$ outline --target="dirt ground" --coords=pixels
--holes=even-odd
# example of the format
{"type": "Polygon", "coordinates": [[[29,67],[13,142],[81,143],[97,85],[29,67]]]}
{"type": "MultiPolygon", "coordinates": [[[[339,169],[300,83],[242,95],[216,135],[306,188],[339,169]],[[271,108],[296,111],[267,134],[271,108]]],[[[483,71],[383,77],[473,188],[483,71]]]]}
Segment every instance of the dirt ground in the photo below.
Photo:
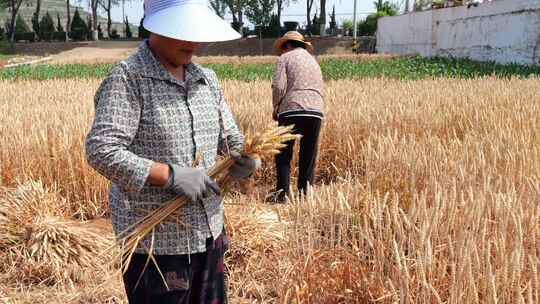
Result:
{"type": "MultiPolygon", "coordinates": [[[[101,41],[97,42],[76,42],[64,43],[60,42],[46,43],[25,43],[17,44],[15,54],[23,56],[29,56],[52,57],[47,63],[58,64],[64,64],[79,63],[83,64],[96,63],[113,63],[125,58],[136,49],[141,42],[139,41],[101,41]]],[[[235,56],[239,57],[252,56],[265,56],[272,55],[272,46],[275,39],[266,39],[260,40],[256,38],[250,38],[230,42],[218,43],[204,44],[199,52],[199,57],[218,56],[235,56]]],[[[347,38],[314,38],[310,40],[315,46],[317,55],[336,55],[351,54],[352,41],[347,38]]]]}
{"type": "Polygon", "coordinates": [[[71,48],[62,50],[55,54],[51,55],[52,59],[49,63],[56,64],[83,63],[83,64],[92,63],[109,63],[116,62],[126,57],[136,49],[140,42],[134,41],[104,41],[100,42],[91,42],[79,45],[75,45],[71,48]]]}

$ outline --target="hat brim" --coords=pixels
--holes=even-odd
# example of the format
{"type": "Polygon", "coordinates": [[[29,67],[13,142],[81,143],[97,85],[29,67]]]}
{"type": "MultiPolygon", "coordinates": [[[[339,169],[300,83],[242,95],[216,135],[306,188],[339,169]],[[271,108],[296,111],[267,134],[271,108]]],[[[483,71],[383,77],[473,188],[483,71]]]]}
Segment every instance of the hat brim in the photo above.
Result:
{"type": "Polygon", "coordinates": [[[176,6],[164,9],[150,16],[145,17],[143,25],[145,29],[153,33],[166,37],[179,40],[204,43],[205,42],[215,42],[235,40],[241,38],[241,35],[237,32],[226,22],[204,5],[196,4],[188,4],[180,6],[176,6]]]}
{"type": "Polygon", "coordinates": [[[294,39],[285,37],[281,37],[283,38],[280,38],[275,42],[273,47],[275,54],[280,55],[284,52],[283,51],[282,46],[288,41],[295,41],[302,42],[306,47],[306,51],[307,49],[310,53],[314,54],[314,49],[313,45],[309,42],[303,41],[298,39],[294,39]]]}

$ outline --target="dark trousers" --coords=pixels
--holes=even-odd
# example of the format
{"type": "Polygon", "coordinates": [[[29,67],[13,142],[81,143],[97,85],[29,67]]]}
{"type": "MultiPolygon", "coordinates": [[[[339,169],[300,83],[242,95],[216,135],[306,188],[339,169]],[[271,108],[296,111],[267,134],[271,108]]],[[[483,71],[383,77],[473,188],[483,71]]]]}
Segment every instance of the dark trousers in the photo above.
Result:
{"type": "MultiPolygon", "coordinates": [[[[297,116],[291,117],[280,118],[277,123],[281,126],[295,125],[293,133],[302,135],[300,142],[298,173],[298,183],[297,188],[300,193],[306,193],[308,183],[312,186],[314,178],[314,171],[316,166],[316,162],[318,146],[318,140],[320,132],[322,120],[318,118],[306,116],[297,116]]],[[[287,145],[275,158],[277,173],[277,182],[276,191],[280,191],[285,194],[289,194],[290,186],[290,182],[291,160],[293,156],[293,151],[294,141],[289,141],[287,145]]]]}
{"type": "Polygon", "coordinates": [[[209,304],[227,304],[223,257],[227,247],[227,236],[223,234],[215,240],[211,239],[207,240],[207,252],[189,255],[154,255],[160,270],[158,272],[153,262],[149,261],[147,266],[143,273],[148,256],[144,254],[135,254],[127,271],[124,275],[124,283],[129,303],[134,304],[209,304]],[[167,283],[168,289],[163,282],[167,283]],[[163,277],[159,274],[161,270],[163,277]]]}

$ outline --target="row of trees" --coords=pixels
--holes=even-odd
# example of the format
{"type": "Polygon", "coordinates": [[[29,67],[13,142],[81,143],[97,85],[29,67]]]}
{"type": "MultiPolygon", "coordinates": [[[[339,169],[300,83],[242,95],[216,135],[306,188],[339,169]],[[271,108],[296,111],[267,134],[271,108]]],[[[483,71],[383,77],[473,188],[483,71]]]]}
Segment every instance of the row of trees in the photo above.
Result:
{"type": "MultiPolygon", "coordinates": [[[[241,32],[244,30],[244,15],[253,24],[263,29],[272,33],[278,33],[281,28],[282,11],[293,2],[298,0],[210,0],[210,4],[213,9],[219,16],[224,17],[227,13],[231,15],[233,19],[232,27],[241,32]]],[[[305,32],[309,35],[319,35],[324,36],[328,33],[336,33],[338,28],[336,20],[335,5],[331,14],[327,14],[326,7],[326,0],[306,0],[306,25],[305,32]],[[315,4],[319,6],[319,11],[313,12],[315,4]]],[[[372,35],[376,32],[377,22],[379,17],[396,15],[399,10],[399,6],[394,2],[387,0],[378,0],[374,2],[377,12],[372,14],[358,24],[358,31],[360,35],[372,35]]],[[[345,22],[344,27],[349,26],[352,30],[352,22],[345,22]]],[[[287,23],[285,21],[285,27],[288,28],[287,23]]],[[[407,0],[406,7],[409,1],[407,0]]]]}
{"type": "MultiPolygon", "coordinates": [[[[91,39],[98,40],[100,35],[100,26],[98,20],[99,17],[98,12],[99,9],[103,10],[107,15],[107,36],[113,38],[115,37],[115,31],[113,28],[111,14],[112,8],[121,4],[123,9],[126,0],[87,0],[91,9],[91,18],[85,23],[87,31],[90,33],[91,39]]],[[[10,12],[10,18],[8,24],[6,25],[6,29],[10,34],[10,41],[15,41],[15,30],[9,30],[12,29],[16,29],[17,20],[22,20],[22,18],[17,18],[20,9],[23,4],[35,1],[36,10],[33,14],[32,21],[32,28],[34,32],[39,35],[40,31],[39,27],[43,19],[49,22],[47,14],[40,18],[42,0],[0,0],[0,10],[8,8],[10,12]]],[[[66,17],[65,29],[72,29],[72,22],[75,22],[76,15],[74,13],[72,21],[71,4],[70,0],[66,0],[66,17]]],[[[129,28],[129,22],[125,16],[124,21],[127,25],[125,31],[127,37],[132,32],[129,28]]],[[[65,39],[69,40],[70,31],[65,31],[65,39]]]]}
{"type": "MultiPolygon", "coordinates": [[[[210,4],[212,8],[219,16],[223,17],[228,13],[232,16],[233,20],[232,24],[235,29],[241,32],[245,31],[244,24],[244,17],[256,26],[260,27],[273,29],[282,25],[282,11],[293,2],[297,2],[299,0],[210,0],[210,4]]],[[[314,18],[312,12],[315,4],[315,0],[307,0],[306,7],[306,30],[308,34],[317,33],[325,36],[327,20],[326,4],[326,0],[317,0],[320,9],[318,17],[316,11],[314,18]]],[[[336,27],[335,18],[335,9],[333,20],[329,25],[336,27]]]]}
{"type": "MultiPolygon", "coordinates": [[[[15,41],[23,40],[32,42],[37,40],[48,41],[63,41],[69,33],[69,38],[78,41],[87,40],[92,38],[92,34],[90,30],[91,18],[85,22],[76,8],[70,27],[69,32],[64,30],[64,27],[59,14],[57,13],[55,21],[48,11],[39,21],[34,15],[32,19],[32,28],[30,28],[24,19],[18,14],[15,24],[15,28],[11,30],[9,21],[5,24],[4,28],[0,27],[0,39],[1,41],[5,33],[10,37],[13,35],[15,41]]],[[[125,37],[130,38],[132,37],[131,27],[126,17],[124,24],[124,31],[125,37]]],[[[108,38],[115,39],[120,38],[117,29],[113,28],[108,38]]],[[[103,39],[104,35],[100,24],[98,24],[98,38],[103,39]]]]}
{"type": "MultiPolygon", "coordinates": [[[[17,18],[18,10],[25,1],[35,1],[36,7],[32,20],[32,30],[41,38],[51,32],[64,32],[66,40],[70,38],[75,39],[84,36],[96,40],[103,36],[101,28],[98,22],[98,9],[103,10],[107,15],[107,36],[114,39],[119,35],[112,27],[111,9],[121,4],[123,8],[126,0],[88,0],[92,13],[91,18],[84,23],[77,10],[71,21],[70,0],[66,0],[66,11],[67,19],[65,27],[69,31],[64,31],[58,14],[56,30],[52,30],[54,23],[48,12],[40,19],[41,0],[0,0],[0,9],[8,7],[11,12],[10,23],[5,27],[10,35],[11,42],[15,40],[15,35],[17,26],[15,25],[23,18],[17,18]],[[73,27],[73,23],[78,24],[73,27]],[[72,35],[77,37],[68,37],[72,35]]],[[[255,25],[257,34],[261,33],[265,36],[277,36],[284,30],[297,29],[298,23],[294,22],[285,22],[285,28],[281,27],[283,10],[292,3],[299,0],[210,0],[210,6],[222,18],[229,14],[233,18],[232,26],[240,32],[245,32],[244,17],[255,25]]],[[[305,32],[309,35],[319,35],[323,36],[329,33],[335,33],[337,29],[335,6],[330,14],[326,14],[326,0],[306,0],[306,25],[305,32]],[[312,12],[315,4],[319,5],[319,11],[312,12]],[[327,31],[327,16],[330,20],[330,26],[327,31]]],[[[376,30],[377,19],[383,16],[398,14],[398,6],[389,1],[377,0],[375,4],[377,12],[368,16],[365,20],[359,23],[358,30],[360,35],[373,35],[376,30]]],[[[131,32],[128,20],[124,19],[126,37],[131,37],[131,32]]],[[[141,25],[139,31],[145,32],[141,25]]],[[[348,26],[347,21],[344,26],[348,26]]]]}

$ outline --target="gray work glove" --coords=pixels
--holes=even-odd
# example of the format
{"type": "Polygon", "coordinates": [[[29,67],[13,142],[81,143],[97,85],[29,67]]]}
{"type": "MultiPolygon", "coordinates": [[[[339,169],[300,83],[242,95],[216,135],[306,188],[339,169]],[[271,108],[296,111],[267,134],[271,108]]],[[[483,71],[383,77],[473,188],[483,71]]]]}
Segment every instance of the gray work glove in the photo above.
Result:
{"type": "Polygon", "coordinates": [[[203,169],[197,168],[192,168],[182,167],[172,164],[168,164],[171,170],[168,181],[164,186],[164,188],[168,189],[180,195],[184,195],[186,197],[192,202],[196,202],[203,198],[209,197],[213,193],[220,196],[220,188],[206,173],[203,169]]]}
{"type": "Polygon", "coordinates": [[[229,175],[235,178],[241,179],[249,177],[256,170],[261,167],[261,160],[253,158],[249,156],[238,153],[233,151],[230,155],[234,161],[233,165],[229,171],[229,175]]]}

